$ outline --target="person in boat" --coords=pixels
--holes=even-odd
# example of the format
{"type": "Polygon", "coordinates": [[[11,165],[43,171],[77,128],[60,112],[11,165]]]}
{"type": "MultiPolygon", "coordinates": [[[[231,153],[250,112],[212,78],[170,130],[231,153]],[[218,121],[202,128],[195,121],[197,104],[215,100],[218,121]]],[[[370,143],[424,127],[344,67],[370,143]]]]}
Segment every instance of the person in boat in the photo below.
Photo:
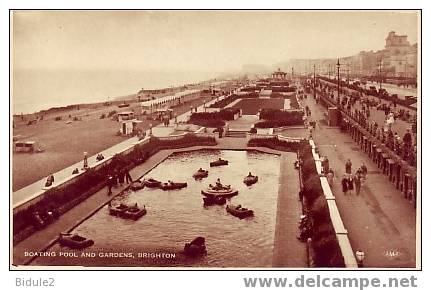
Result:
{"type": "Polygon", "coordinates": [[[218,189],[220,189],[224,186],[221,184],[220,178],[217,178],[216,185],[215,187],[218,189]]]}
{"type": "Polygon", "coordinates": [[[240,210],[242,207],[240,204],[236,206],[236,210],[240,210]]]}
{"type": "Polygon", "coordinates": [[[198,168],[200,169],[197,171],[202,172],[204,171],[202,168],[198,168]]]}
{"type": "Polygon", "coordinates": [[[252,176],[251,172],[249,172],[248,177],[252,177],[253,175],[252,176]]]}

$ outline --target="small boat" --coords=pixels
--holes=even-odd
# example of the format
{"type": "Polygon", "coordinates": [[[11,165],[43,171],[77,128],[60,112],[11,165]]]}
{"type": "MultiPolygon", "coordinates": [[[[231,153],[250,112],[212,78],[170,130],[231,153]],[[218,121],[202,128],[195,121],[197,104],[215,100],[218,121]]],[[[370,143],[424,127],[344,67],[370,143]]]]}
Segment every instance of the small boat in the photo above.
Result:
{"type": "Polygon", "coordinates": [[[129,208],[129,206],[125,204],[122,203],[118,205],[113,207],[114,206],[109,206],[109,214],[115,216],[121,215],[124,212],[129,208]]]}
{"type": "Polygon", "coordinates": [[[145,187],[145,183],[139,180],[132,182],[129,187],[131,190],[136,191],[141,189],[145,187]]]}
{"type": "Polygon", "coordinates": [[[76,234],[60,233],[59,240],[60,245],[68,247],[72,249],[82,249],[93,245],[94,241],[92,240],[76,234]]]}
{"type": "Polygon", "coordinates": [[[228,161],[226,160],[220,159],[212,162],[210,162],[210,166],[212,167],[219,166],[228,165],[228,161]]]}
{"type": "Polygon", "coordinates": [[[147,187],[152,188],[156,188],[160,186],[161,182],[152,178],[148,178],[150,179],[145,179],[143,180],[143,184],[147,187]]]}
{"type": "Polygon", "coordinates": [[[207,253],[206,248],[205,242],[205,238],[201,237],[197,237],[190,243],[186,243],[184,247],[184,253],[189,256],[194,256],[203,255],[207,253]]]}
{"type": "Polygon", "coordinates": [[[249,175],[244,178],[243,182],[248,186],[252,185],[258,182],[258,176],[249,175]]]}
{"type": "Polygon", "coordinates": [[[167,183],[161,183],[159,187],[163,190],[172,190],[181,189],[187,187],[187,183],[186,182],[180,183],[182,182],[169,182],[167,183]]]}
{"type": "Polygon", "coordinates": [[[132,206],[134,207],[130,207],[123,212],[121,213],[121,217],[125,218],[126,219],[138,220],[140,217],[144,216],[147,212],[147,211],[144,205],[143,209],[136,206],[132,206]]]}
{"type": "Polygon", "coordinates": [[[253,215],[254,214],[252,210],[245,208],[241,207],[241,205],[236,206],[234,205],[227,205],[226,208],[227,212],[239,218],[245,218],[253,215]]]}
{"type": "Polygon", "coordinates": [[[208,171],[206,170],[199,170],[193,174],[193,177],[196,179],[200,179],[208,177],[208,171]]]}
{"type": "Polygon", "coordinates": [[[204,205],[224,205],[226,202],[226,198],[222,196],[213,196],[209,197],[203,197],[204,205]]]}
{"type": "Polygon", "coordinates": [[[202,194],[208,197],[224,197],[226,198],[234,196],[238,194],[238,190],[235,189],[230,187],[230,185],[220,187],[220,188],[213,186],[210,184],[208,188],[200,191],[202,194]]]}

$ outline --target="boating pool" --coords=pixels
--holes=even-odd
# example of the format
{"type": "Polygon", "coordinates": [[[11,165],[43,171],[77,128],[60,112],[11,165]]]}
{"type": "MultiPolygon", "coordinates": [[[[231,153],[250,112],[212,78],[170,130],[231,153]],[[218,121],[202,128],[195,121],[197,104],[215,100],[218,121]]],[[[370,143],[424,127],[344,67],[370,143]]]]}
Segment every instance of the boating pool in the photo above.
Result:
{"type": "Polygon", "coordinates": [[[181,190],[165,191],[158,189],[145,188],[139,191],[128,193],[115,199],[113,205],[120,202],[131,204],[146,205],[148,213],[137,221],[127,220],[109,215],[108,206],[104,207],[74,230],[74,232],[94,240],[94,245],[81,251],[64,248],[56,244],[47,251],[55,253],[55,257],[39,257],[32,263],[39,265],[121,266],[148,266],[225,267],[272,267],[272,261],[279,178],[279,156],[255,151],[201,150],[173,154],[144,176],[163,181],[170,180],[189,183],[187,187],[181,190]],[[239,190],[239,195],[231,198],[227,203],[238,204],[254,210],[255,216],[241,220],[227,213],[224,206],[217,205],[204,207],[201,192],[210,183],[214,183],[218,177],[223,184],[229,184],[239,190]],[[198,236],[205,237],[208,254],[198,258],[185,257],[181,252],[185,244],[198,236]],[[250,172],[259,177],[259,182],[247,188],[242,179],[250,172]],[[192,175],[200,167],[209,171],[209,176],[201,181],[195,181],[192,175]],[[229,160],[229,166],[209,167],[209,162],[220,158],[229,160]]]}

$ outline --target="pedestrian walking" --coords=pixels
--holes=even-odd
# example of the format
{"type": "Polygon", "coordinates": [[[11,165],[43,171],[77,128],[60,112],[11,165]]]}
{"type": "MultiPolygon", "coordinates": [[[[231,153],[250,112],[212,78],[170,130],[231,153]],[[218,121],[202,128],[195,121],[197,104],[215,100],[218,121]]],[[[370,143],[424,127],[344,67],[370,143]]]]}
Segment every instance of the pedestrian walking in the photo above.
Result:
{"type": "Polygon", "coordinates": [[[328,182],[329,185],[332,189],[333,187],[334,177],[334,173],[332,169],[329,169],[327,174],[326,175],[328,182]]]}
{"type": "Polygon", "coordinates": [[[118,179],[120,186],[122,186],[124,182],[125,177],[125,173],[123,169],[122,168],[119,172],[118,179]]]}
{"type": "Polygon", "coordinates": [[[348,183],[348,179],[347,174],[344,174],[342,179],[341,182],[342,190],[344,194],[345,196],[347,192],[349,187],[348,183]]]}
{"type": "Polygon", "coordinates": [[[107,194],[110,195],[112,194],[112,187],[114,184],[113,180],[114,180],[113,176],[109,175],[108,174],[107,181],[107,185],[108,189],[107,194]]]}
{"type": "Polygon", "coordinates": [[[356,195],[359,195],[361,188],[361,175],[360,173],[356,173],[353,178],[355,188],[356,192],[356,195]]]}
{"type": "Polygon", "coordinates": [[[348,189],[350,195],[351,194],[354,188],[354,183],[353,178],[351,174],[349,174],[348,177],[347,181],[348,185],[348,189]]]}
{"type": "Polygon", "coordinates": [[[322,162],[323,173],[326,175],[328,174],[329,170],[329,159],[326,157],[328,156],[324,156],[322,162]]]}
{"type": "Polygon", "coordinates": [[[347,159],[347,161],[345,165],[345,172],[349,174],[351,174],[352,163],[350,159],[347,159]]]}
{"type": "Polygon", "coordinates": [[[362,163],[361,167],[361,171],[362,173],[363,179],[366,179],[367,174],[368,170],[366,165],[364,164],[366,163],[362,163]]]}
{"type": "Polygon", "coordinates": [[[125,170],[125,175],[126,183],[128,184],[133,182],[131,181],[133,181],[131,176],[129,172],[129,170],[125,170]]]}

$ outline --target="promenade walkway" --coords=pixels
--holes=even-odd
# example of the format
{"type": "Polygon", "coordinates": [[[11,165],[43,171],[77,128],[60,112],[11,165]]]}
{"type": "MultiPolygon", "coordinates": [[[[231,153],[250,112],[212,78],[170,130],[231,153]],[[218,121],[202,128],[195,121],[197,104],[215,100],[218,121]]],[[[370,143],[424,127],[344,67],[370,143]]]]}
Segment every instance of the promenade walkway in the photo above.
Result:
{"type": "Polygon", "coordinates": [[[298,171],[294,169],[293,163],[296,161],[296,155],[293,153],[281,153],[280,168],[279,187],[277,207],[276,221],[274,245],[273,267],[306,268],[308,259],[305,244],[300,242],[297,238],[299,233],[298,226],[299,217],[302,213],[302,206],[298,198],[298,193],[300,189],[299,178],[298,171]]]}
{"type": "Polygon", "coordinates": [[[416,242],[420,240],[416,235],[416,211],[388,179],[367,156],[356,145],[349,135],[340,132],[339,127],[329,127],[324,120],[324,108],[316,103],[312,97],[303,100],[303,106],[308,105],[312,112],[312,117],[317,124],[313,137],[321,154],[328,156],[330,167],[334,170],[336,178],[334,184],[333,190],[342,219],[349,233],[349,238],[354,251],[361,250],[365,252],[364,266],[376,268],[381,267],[389,268],[416,267],[416,262],[421,263],[416,258],[416,251],[420,251],[420,247],[416,247],[416,242]],[[353,164],[352,170],[355,171],[364,162],[368,169],[367,178],[359,194],[344,195],[341,189],[341,177],[345,170],[345,162],[349,157],[353,164]]]}

